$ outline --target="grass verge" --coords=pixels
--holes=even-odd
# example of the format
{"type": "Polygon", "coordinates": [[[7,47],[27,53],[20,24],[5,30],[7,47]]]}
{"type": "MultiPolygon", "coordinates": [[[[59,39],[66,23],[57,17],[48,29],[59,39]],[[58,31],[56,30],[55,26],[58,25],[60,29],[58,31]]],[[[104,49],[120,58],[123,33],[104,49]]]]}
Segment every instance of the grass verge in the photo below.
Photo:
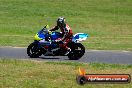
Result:
{"type": "Polygon", "coordinates": [[[132,77],[132,65],[120,65],[116,64],[90,63],[78,63],[72,62],[66,61],[68,62],[59,61],[55,62],[45,61],[27,60],[21,60],[11,59],[1,58],[0,61],[0,70],[1,68],[0,75],[0,87],[3,88],[43,88],[83,88],[97,88],[95,87],[102,88],[130,88],[132,87],[132,83],[126,84],[87,84],[83,86],[78,85],[76,82],[76,76],[78,73],[78,68],[80,67],[86,69],[86,72],[90,74],[112,74],[130,74],[132,77]]]}
{"type": "Polygon", "coordinates": [[[64,1],[66,0],[55,0],[57,1],[49,0],[0,0],[0,31],[0,46],[27,46],[31,41],[32,43],[32,36],[34,36],[37,31],[42,28],[45,24],[49,24],[51,28],[55,24],[56,20],[59,16],[63,16],[66,17],[68,23],[71,27],[72,28],[74,33],[81,32],[87,33],[91,36],[84,43],[87,49],[105,49],[126,50],[132,50],[132,19],[132,0],[82,0],[70,0],[64,1]]]}

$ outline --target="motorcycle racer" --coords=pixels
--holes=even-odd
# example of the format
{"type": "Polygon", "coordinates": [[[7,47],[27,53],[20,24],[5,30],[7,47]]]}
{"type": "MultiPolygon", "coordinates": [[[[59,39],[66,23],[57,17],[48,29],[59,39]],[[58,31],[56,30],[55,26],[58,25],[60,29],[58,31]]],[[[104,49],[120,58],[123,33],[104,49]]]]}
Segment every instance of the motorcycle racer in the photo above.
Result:
{"type": "Polygon", "coordinates": [[[87,39],[88,38],[88,34],[84,33],[77,33],[73,35],[72,33],[72,29],[67,25],[63,17],[61,17],[57,19],[57,23],[58,25],[51,29],[50,29],[48,25],[45,26],[35,34],[34,39],[35,40],[31,43],[29,45],[27,48],[27,55],[31,57],[32,58],[37,58],[41,56],[43,54],[45,56],[68,56],[69,60],[77,60],[81,58],[84,54],[85,52],[85,48],[80,42],[87,39]],[[58,30],[59,28],[61,31],[61,33],[60,33],[54,30],[58,30]],[[59,26],[59,22],[63,23],[64,21],[64,24],[60,24],[59,26]],[[50,30],[51,30],[52,31],[48,31],[50,30]]]}
{"type": "Polygon", "coordinates": [[[55,41],[55,42],[59,42],[59,47],[64,49],[67,50],[66,55],[70,52],[71,49],[67,47],[67,44],[71,41],[72,41],[73,34],[72,30],[66,22],[64,17],[59,17],[57,20],[57,25],[55,26],[51,29],[48,31],[54,31],[60,29],[61,33],[60,31],[62,37],[60,40],[60,38],[56,40],[55,41]]]}

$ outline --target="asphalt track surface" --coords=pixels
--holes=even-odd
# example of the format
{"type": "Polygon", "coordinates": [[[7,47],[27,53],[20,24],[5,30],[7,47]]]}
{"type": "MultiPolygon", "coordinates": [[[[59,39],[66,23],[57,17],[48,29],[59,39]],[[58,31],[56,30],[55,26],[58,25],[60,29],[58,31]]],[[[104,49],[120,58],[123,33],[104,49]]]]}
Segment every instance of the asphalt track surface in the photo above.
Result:
{"type": "MultiPolygon", "coordinates": [[[[87,63],[92,62],[97,63],[95,62],[104,63],[120,64],[132,64],[132,52],[128,51],[115,51],[99,50],[87,50],[85,54],[81,59],[77,60],[73,60],[71,61],[78,62],[83,62],[87,63]]],[[[38,60],[43,60],[58,61],[69,61],[67,56],[43,56],[43,55],[39,58],[29,58],[26,53],[26,48],[9,47],[0,47],[0,58],[13,59],[29,59],[33,60],[31,59],[38,60]]]]}

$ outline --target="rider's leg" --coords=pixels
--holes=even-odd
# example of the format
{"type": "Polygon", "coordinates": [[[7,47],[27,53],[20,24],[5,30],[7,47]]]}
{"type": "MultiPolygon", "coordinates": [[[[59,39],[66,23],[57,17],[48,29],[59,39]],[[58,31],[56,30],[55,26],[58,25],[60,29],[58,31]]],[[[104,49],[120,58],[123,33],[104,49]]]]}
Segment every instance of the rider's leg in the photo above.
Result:
{"type": "Polygon", "coordinates": [[[72,40],[70,39],[65,39],[64,43],[59,45],[61,49],[62,47],[65,51],[66,50],[65,56],[66,55],[72,50],[66,45],[72,40]]]}

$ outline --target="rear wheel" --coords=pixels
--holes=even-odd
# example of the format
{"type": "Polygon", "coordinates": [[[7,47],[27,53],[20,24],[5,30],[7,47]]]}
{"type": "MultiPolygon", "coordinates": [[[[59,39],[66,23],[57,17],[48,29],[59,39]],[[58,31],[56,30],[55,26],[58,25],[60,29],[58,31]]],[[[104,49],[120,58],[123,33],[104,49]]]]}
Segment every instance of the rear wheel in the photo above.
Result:
{"type": "Polygon", "coordinates": [[[27,51],[28,56],[30,56],[32,58],[37,58],[42,55],[41,51],[37,46],[37,44],[33,43],[32,43],[28,46],[27,51]]]}
{"type": "Polygon", "coordinates": [[[85,51],[85,47],[80,43],[75,43],[71,45],[70,44],[71,51],[68,55],[68,58],[71,60],[78,60],[79,59],[84,55],[85,51]]]}

